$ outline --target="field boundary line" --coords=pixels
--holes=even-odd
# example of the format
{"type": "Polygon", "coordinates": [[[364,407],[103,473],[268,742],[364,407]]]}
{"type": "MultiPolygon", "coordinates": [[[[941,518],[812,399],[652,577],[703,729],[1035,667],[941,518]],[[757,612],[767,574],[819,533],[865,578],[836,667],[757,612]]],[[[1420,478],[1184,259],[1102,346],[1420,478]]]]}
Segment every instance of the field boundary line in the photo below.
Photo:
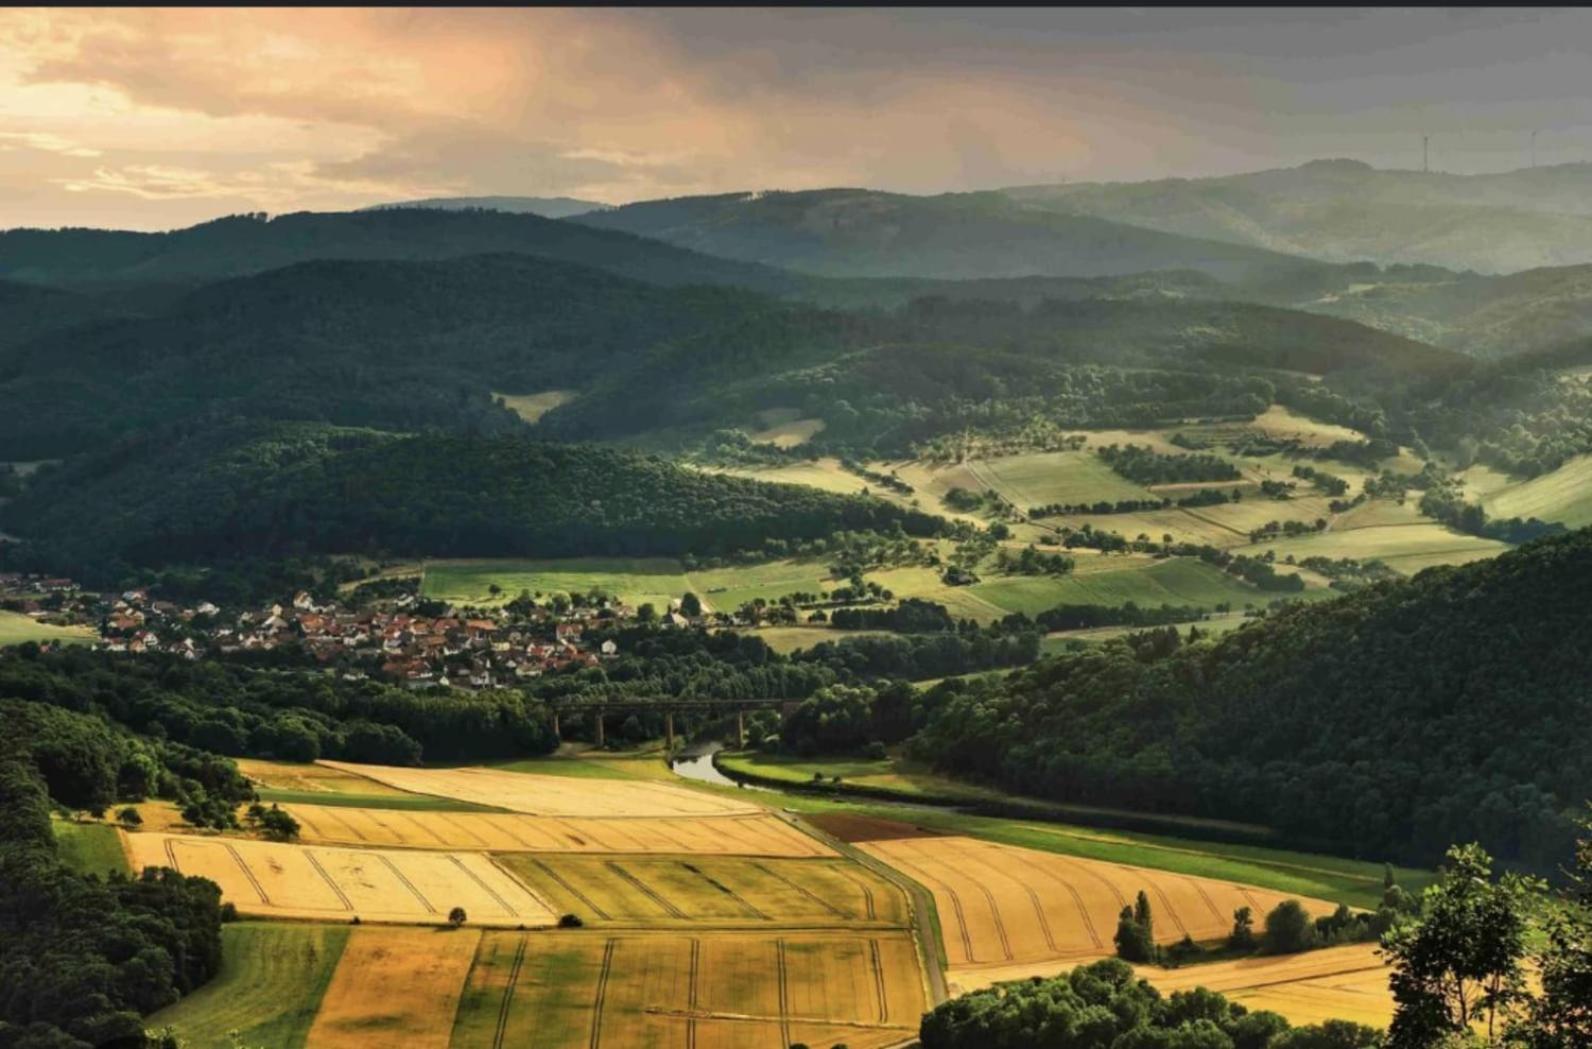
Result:
{"type": "Polygon", "coordinates": [[[516,951],[502,997],[493,1042],[493,1049],[502,1049],[504,1041],[512,999],[516,989],[526,949],[527,935],[523,934],[518,939],[516,951]]]}
{"type": "Polygon", "coordinates": [[[438,812],[434,814],[441,820],[461,833],[467,835],[475,840],[477,848],[489,848],[489,844],[479,834],[457,821],[452,813],[438,812]]]}
{"type": "Polygon", "coordinates": [[[604,952],[596,988],[593,1009],[592,1025],[589,1042],[589,1049],[599,1049],[600,1044],[602,1023],[607,987],[610,976],[613,956],[615,952],[617,940],[609,937],[605,943],[604,952]]]}
{"type": "Polygon", "coordinates": [[[998,903],[986,885],[980,883],[979,888],[986,900],[1005,959],[1009,961],[1015,961],[998,903]]]}
{"type": "Polygon", "coordinates": [[[605,866],[625,880],[666,911],[669,916],[687,921],[689,917],[676,906],[615,861],[605,861],[605,866]]]}
{"type": "MultiPolygon", "coordinates": [[[[530,862],[561,887],[570,893],[583,904],[588,907],[602,920],[611,920],[611,916],[580,890],[540,859],[533,857],[530,862]]],[[[494,859],[494,865],[498,862],[494,859]]]]}
{"type": "MultiPolygon", "coordinates": [[[[243,872],[246,878],[259,896],[261,903],[267,906],[275,906],[254,873],[232,843],[224,843],[224,847],[243,872]]],[[[306,848],[303,853],[313,861],[313,853],[306,848]]],[[[168,850],[171,844],[171,839],[167,838],[168,850]]]]}
{"type": "Polygon", "coordinates": [[[463,862],[457,854],[449,853],[448,857],[449,861],[507,911],[511,917],[522,917],[518,910],[500,895],[475,872],[470,870],[463,862]]]}
{"type": "MultiPolygon", "coordinates": [[[[857,1020],[799,1015],[791,1015],[788,1019],[790,1023],[820,1026],[831,1026],[862,1030],[917,1030],[912,1025],[897,1023],[875,1023],[857,1020]]],[[[697,1019],[769,1025],[781,1023],[781,1018],[769,1015],[740,1013],[712,1010],[697,1010],[694,1015],[697,1019]]],[[[664,1006],[648,1006],[641,1010],[644,1014],[680,1018],[689,1018],[693,1015],[690,1010],[664,1006]]]]}
{"type": "Polygon", "coordinates": [[[361,843],[368,843],[369,839],[362,833],[346,818],[339,813],[333,812],[334,806],[326,806],[325,818],[334,823],[341,824],[354,839],[361,843]]]}
{"type": "Polygon", "coordinates": [[[835,916],[844,919],[854,919],[855,915],[840,909],[807,888],[779,873],[769,868],[760,862],[754,862],[752,866],[777,881],[793,889],[803,896],[812,900],[835,916]]]}

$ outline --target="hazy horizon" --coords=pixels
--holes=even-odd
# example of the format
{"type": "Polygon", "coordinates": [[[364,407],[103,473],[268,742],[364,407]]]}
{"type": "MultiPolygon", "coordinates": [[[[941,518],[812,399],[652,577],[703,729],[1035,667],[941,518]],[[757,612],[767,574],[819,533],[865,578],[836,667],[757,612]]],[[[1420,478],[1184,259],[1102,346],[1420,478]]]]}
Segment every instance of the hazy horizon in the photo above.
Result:
{"type": "Polygon", "coordinates": [[[243,211],[343,210],[416,198],[456,196],[569,196],[608,204],[698,194],[851,186],[919,194],[1047,183],[1197,178],[1296,166],[1313,159],[1352,158],[1380,168],[1421,169],[1421,134],[1431,135],[1431,169],[1462,175],[1529,167],[1532,130],[1541,166],[1592,160],[1592,12],[1582,10],[982,9],[622,9],[13,9],[0,17],[0,228],[78,226],[165,230],[243,211]]]}

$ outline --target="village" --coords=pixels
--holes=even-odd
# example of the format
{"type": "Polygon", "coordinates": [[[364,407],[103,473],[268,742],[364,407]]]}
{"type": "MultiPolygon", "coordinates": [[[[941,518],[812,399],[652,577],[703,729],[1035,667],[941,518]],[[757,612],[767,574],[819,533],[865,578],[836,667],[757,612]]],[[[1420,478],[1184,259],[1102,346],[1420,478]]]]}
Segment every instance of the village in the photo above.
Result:
{"type": "Polygon", "coordinates": [[[70,579],[21,574],[0,574],[0,607],[52,625],[85,627],[94,632],[93,647],[102,651],[139,654],[163,653],[191,660],[293,650],[304,653],[326,669],[352,679],[371,677],[416,689],[436,686],[474,691],[509,686],[555,672],[598,666],[620,655],[616,640],[589,638],[603,628],[645,620],[667,627],[689,627],[699,621],[683,614],[678,599],[660,614],[648,605],[637,609],[600,594],[582,595],[573,601],[538,604],[527,595],[494,610],[459,609],[420,597],[412,588],[353,606],[298,591],[288,603],[228,612],[210,601],[178,602],[154,598],[145,587],[107,594],[83,588],[70,579]]]}

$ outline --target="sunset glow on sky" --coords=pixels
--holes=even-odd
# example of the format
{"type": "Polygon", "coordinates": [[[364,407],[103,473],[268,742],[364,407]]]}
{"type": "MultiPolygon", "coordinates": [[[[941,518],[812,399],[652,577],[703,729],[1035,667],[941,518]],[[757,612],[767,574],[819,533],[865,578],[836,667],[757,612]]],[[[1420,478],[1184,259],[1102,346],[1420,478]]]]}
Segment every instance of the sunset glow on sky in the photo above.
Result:
{"type": "Polygon", "coordinates": [[[695,193],[847,185],[925,193],[1041,182],[1217,175],[1345,155],[1383,166],[1418,167],[1420,133],[1432,133],[1434,166],[1479,171],[1525,166],[1528,133],[1537,128],[1543,163],[1592,160],[1592,11],[1559,11],[823,10],[484,10],[480,9],[0,10],[0,227],[80,225],[169,228],[232,212],[340,209],[427,195],[567,195],[610,202],[695,193]]]}

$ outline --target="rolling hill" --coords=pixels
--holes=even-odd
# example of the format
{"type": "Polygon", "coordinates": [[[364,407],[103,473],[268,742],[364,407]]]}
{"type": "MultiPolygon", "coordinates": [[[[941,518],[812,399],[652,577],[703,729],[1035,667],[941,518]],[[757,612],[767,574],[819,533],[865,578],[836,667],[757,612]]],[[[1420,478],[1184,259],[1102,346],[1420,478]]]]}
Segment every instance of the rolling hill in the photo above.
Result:
{"type": "Polygon", "coordinates": [[[831,189],[799,192],[745,193],[642,202],[576,218],[573,222],[590,227],[624,231],[713,255],[831,277],[909,277],[939,279],[1017,278],[1034,276],[1097,277],[1182,268],[1234,282],[1309,263],[1266,250],[1161,232],[1081,214],[1059,214],[1024,206],[998,193],[971,193],[921,197],[859,189],[831,189]]]}
{"type": "Polygon", "coordinates": [[[1376,169],[1358,160],[1316,160],[1297,167],[1211,178],[1015,187],[1002,192],[1008,199],[1028,207],[1069,216],[1087,216],[1183,236],[1204,238],[1337,262],[1421,263],[1490,274],[1592,262],[1592,164],[1570,164],[1482,175],[1376,169]]]}
{"type": "Polygon", "coordinates": [[[815,538],[840,530],[905,528],[910,534],[935,534],[942,519],[869,497],[840,495],[689,470],[660,459],[609,448],[552,444],[518,437],[431,433],[412,436],[304,423],[237,423],[175,427],[140,432],[100,452],[39,473],[22,496],[5,508],[5,528],[23,538],[20,555],[85,580],[119,579],[132,566],[215,563],[241,557],[347,553],[472,557],[712,554],[759,546],[766,538],[815,538]]]}

